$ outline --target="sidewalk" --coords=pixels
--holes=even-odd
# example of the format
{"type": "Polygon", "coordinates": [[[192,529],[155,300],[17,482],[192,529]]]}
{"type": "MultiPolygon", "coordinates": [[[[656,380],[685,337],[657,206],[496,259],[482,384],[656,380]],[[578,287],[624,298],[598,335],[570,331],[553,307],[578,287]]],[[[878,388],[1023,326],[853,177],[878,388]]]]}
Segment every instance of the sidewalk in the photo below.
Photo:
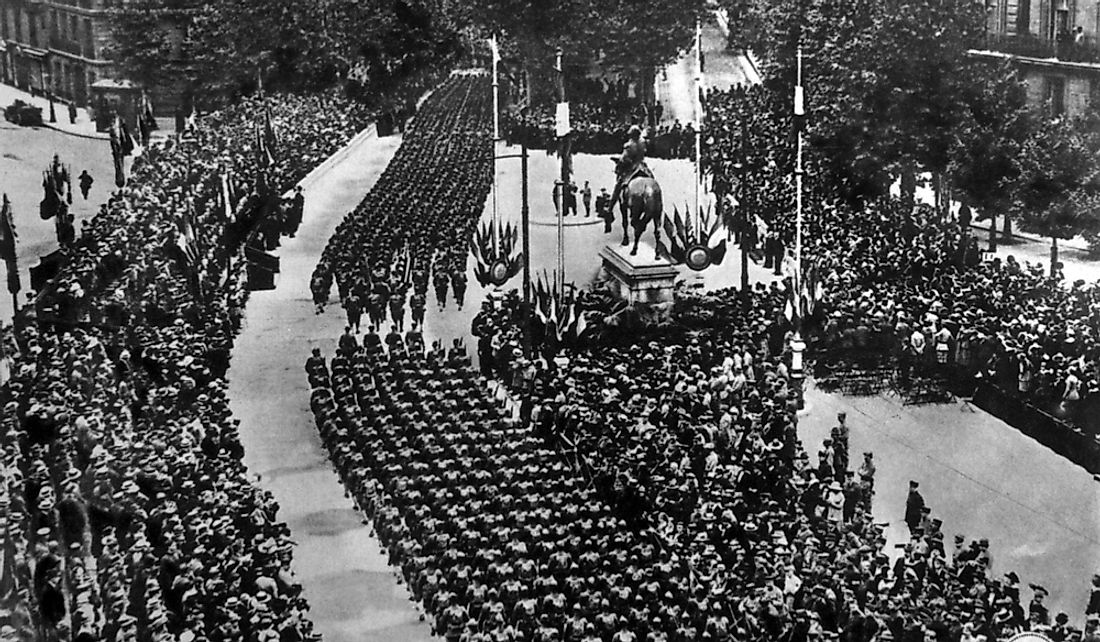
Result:
{"type": "MultiPolygon", "coordinates": [[[[57,122],[49,123],[49,100],[26,92],[10,85],[0,83],[0,109],[6,108],[17,99],[41,108],[45,128],[51,129],[63,133],[90,139],[109,140],[109,133],[96,131],[96,125],[85,108],[77,108],[77,117],[75,122],[70,122],[67,103],[55,101],[55,114],[57,122]]],[[[174,133],[174,121],[170,118],[156,117],[158,128],[152,133],[151,141],[156,142],[166,139],[174,133]]]]}
{"type": "Polygon", "coordinates": [[[49,123],[49,100],[43,97],[33,96],[27,92],[7,84],[0,84],[0,108],[5,108],[18,99],[42,109],[42,115],[45,126],[62,132],[86,137],[108,139],[107,134],[96,132],[95,123],[90,117],[87,110],[83,108],[77,108],[77,118],[75,123],[70,123],[69,118],[67,104],[55,100],[55,114],[58,122],[49,123]]]}
{"type": "MultiPolygon", "coordinates": [[[[743,54],[731,52],[727,47],[728,27],[724,26],[723,17],[716,12],[716,22],[707,21],[702,26],[702,44],[704,63],[704,85],[709,89],[726,90],[733,86],[760,84],[760,77],[753,62],[743,54]]],[[[669,125],[678,120],[683,124],[697,121],[694,109],[695,75],[696,69],[694,43],[679,59],[665,68],[657,79],[657,96],[664,108],[662,124],[669,125]]]]}
{"type": "Polygon", "coordinates": [[[285,239],[278,252],[282,264],[275,291],[252,293],[241,332],[233,351],[228,378],[232,412],[241,422],[240,432],[250,473],[258,476],[258,485],[272,493],[280,506],[279,518],[289,525],[296,546],[293,569],[311,606],[310,616],[327,642],[410,642],[430,639],[429,627],[420,621],[404,585],[399,585],[375,536],[345,492],[321,445],[309,405],[309,388],[303,364],[314,346],[331,356],[345,320],[339,305],[334,303],[325,315],[315,315],[308,282],[321,252],[340,220],[359,203],[389,162],[400,141],[399,137],[377,138],[372,132],[361,135],[304,179],[305,219],[295,239],[285,239]]]}

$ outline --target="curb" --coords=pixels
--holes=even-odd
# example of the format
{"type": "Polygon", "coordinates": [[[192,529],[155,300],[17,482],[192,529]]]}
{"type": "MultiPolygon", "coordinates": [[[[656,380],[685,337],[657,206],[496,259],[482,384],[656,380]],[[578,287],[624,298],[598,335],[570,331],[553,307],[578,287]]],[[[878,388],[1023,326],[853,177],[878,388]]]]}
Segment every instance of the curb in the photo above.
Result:
{"type": "MultiPolygon", "coordinates": [[[[1013,232],[1009,236],[1014,239],[1027,242],[1044,244],[1049,248],[1050,242],[1049,238],[1024,236],[1013,232]]],[[[1059,243],[1059,249],[1069,249],[1081,252],[1092,252],[1088,247],[1084,247],[1074,244],[1068,244],[1063,241],[1059,243]]],[[[989,226],[981,226],[971,223],[969,227],[973,230],[977,230],[985,233],[986,238],[988,238],[989,226]]],[[[998,238],[1003,238],[1003,233],[1001,229],[997,229],[997,234],[998,238]]]]}
{"type": "MultiPolygon", "coordinates": [[[[563,223],[563,227],[580,227],[603,224],[603,220],[598,218],[572,222],[567,221],[563,223]]],[[[532,219],[528,221],[530,225],[547,226],[555,226],[558,224],[556,219],[546,220],[548,219],[536,220],[532,219]]]]}
{"type": "Polygon", "coordinates": [[[94,135],[81,133],[68,130],[51,125],[47,123],[43,123],[43,128],[62,133],[67,135],[92,140],[110,140],[109,135],[104,134],[102,135],[98,133],[94,135]]]}
{"type": "MultiPolygon", "coordinates": [[[[373,138],[377,138],[377,129],[372,122],[340,149],[319,164],[297,183],[305,190],[311,186],[331,167],[347,158],[353,149],[373,138]]],[[[293,187],[283,194],[284,197],[293,197],[293,187]]]]}

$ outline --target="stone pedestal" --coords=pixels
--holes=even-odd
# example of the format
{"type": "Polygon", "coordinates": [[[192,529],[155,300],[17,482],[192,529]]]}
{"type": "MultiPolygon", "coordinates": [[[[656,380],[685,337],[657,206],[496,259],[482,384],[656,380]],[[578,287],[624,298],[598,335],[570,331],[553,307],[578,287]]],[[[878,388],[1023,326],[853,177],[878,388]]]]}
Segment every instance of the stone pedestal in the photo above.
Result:
{"type": "Polygon", "coordinates": [[[609,278],[608,285],[620,298],[632,304],[636,303],[649,304],[667,303],[673,301],[673,291],[678,272],[673,264],[665,259],[654,259],[655,254],[653,246],[644,242],[639,244],[638,253],[634,256],[630,255],[630,246],[607,245],[600,251],[603,267],[609,278]]]}

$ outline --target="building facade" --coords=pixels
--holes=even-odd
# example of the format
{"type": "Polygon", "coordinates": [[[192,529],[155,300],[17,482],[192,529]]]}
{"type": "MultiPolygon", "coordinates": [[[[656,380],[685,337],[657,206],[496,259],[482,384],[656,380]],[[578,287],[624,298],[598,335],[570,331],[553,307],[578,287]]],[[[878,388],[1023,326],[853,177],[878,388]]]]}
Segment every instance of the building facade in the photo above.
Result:
{"type": "Polygon", "coordinates": [[[91,86],[98,81],[113,76],[113,66],[104,55],[112,35],[109,14],[116,0],[0,0],[0,81],[35,94],[50,92],[57,97],[84,107],[89,103],[91,86]]]}
{"type": "Polygon", "coordinates": [[[1052,116],[1068,115],[1073,117],[1100,108],[1100,0],[987,0],[986,48],[973,54],[984,57],[1009,59],[1019,68],[1026,82],[1031,102],[1048,106],[1052,116]]]}

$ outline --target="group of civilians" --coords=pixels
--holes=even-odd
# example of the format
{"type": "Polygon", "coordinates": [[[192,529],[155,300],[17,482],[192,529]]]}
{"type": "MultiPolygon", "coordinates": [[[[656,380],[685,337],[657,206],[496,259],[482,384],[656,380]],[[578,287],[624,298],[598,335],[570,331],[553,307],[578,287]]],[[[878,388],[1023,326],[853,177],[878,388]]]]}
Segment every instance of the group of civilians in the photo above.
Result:
{"type": "Polygon", "coordinates": [[[229,351],[247,299],[245,246],[269,216],[285,215],[286,232],[296,226],[293,201],[280,196],[364,127],[372,114],[335,95],[253,97],[203,118],[179,140],[148,148],[135,162],[132,177],[81,230],[59,275],[46,285],[4,349],[12,364],[0,422],[0,527],[4,534],[2,578],[9,613],[0,629],[0,638],[13,640],[220,641],[268,642],[315,639],[304,598],[289,568],[293,543],[272,496],[254,485],[244,466],[237,421],[230,413],[225,380],[229,351]],[[274,130],[273,159],[258,154],[257,127],[269,118],[274,130]]]}

